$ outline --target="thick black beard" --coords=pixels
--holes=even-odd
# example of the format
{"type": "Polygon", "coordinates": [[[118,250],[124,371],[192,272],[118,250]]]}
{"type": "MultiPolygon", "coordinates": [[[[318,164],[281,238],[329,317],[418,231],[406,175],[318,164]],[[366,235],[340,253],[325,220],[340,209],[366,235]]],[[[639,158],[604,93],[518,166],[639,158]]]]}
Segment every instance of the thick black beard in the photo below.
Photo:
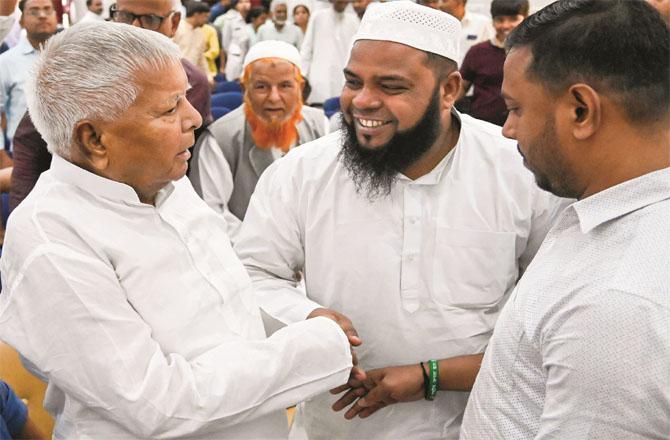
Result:
{"type": "Polygon", "coordinates": [[[341,116],[341,125],[343,129],[342,146],[339,157],[352,179],[358,194],[365,193],[368,200],[372,201],[379,197],[389,195],[397,178],[397,174],[403,172],[421,158],[431,147],[435,143],[440,131],[439,92],[436,90],[424,113],[415,126],[404,131],[396,133],[388,143],[378,148],[364,148],[357,142],[355,122],[349,123],[341,116]]]}

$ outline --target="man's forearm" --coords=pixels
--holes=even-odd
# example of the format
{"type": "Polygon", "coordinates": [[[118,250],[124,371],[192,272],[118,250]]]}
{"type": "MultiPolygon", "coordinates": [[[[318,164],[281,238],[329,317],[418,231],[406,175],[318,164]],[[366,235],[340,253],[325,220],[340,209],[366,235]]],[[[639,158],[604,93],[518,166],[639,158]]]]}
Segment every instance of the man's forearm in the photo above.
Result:
{"type": "Polygon", "coordinates": [[[457,391],[469,391],[471,390],[481,365],[483,354],[474,354],[455,357],[441,360],[438,362],[439,378],[439,386],[440,390],[457,391]]]}

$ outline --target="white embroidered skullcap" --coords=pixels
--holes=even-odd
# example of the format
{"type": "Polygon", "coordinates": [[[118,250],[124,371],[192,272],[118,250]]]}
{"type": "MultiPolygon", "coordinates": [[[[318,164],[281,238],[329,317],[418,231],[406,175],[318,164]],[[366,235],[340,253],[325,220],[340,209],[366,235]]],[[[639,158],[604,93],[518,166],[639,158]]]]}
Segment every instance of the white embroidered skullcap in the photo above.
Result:
{"type": "Polygon", "coordinates": [[[436,54],[457,62],[459,58],[459,45],[461,29],[460,22],[454,17],[447,13],[408,1],[402,0],[383,3],[370,3],[363,17],[353,41],[364,40],[390,41],[400,43],[427,52],[436,54]]]}
{"type": "Polygon", "coordinates": [[[302,75],[301,64],[301,57],[296,47],[283,41],[275,40],[263,40],[251,46],[244,60],[243,69],[244,69],[250,64],[260,59],[269,58],[278,58],[286,60],[297,66],[302,75]]]}
{"type": "Polygon", "coordinates": [[[274,12],[275,8],[279,5],[283,4],[287,6],[287,11],[288,9],[288,1],[286,0],[272,0],[272,1],[270,5],[270,12],[274,12]]]}

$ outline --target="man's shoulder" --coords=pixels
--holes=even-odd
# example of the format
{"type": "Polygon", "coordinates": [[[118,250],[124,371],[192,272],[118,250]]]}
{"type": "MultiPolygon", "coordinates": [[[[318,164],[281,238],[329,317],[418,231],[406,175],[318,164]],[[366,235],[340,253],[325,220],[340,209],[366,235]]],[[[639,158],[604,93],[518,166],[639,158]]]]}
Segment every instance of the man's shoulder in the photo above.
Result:
{"type": "Polygon", "coordinates": [[[15,46],[4,52],[5,53],[0,54],[0,66],[8,67],[12,67],[10,63],[13,63],[14,58],[16,58],[16,57],[19,52],[19,46],[15,46]]]}
{"type": "Polygon", "coordinates": [[[303,168],[305,172],[310,174],[314,173],[318,174],[325,167],[331,166],[337,161],[341,145],[341,131],[338,130],[315,140],[308,142],[290,150],[289,153],[277,162],[280,166],[292,168],[297,166],[303,168]]]}
{"type": "Polygon", "coordinates": [[[246,124],[246,117],[244,111],[244,107],[240,106],[215,121],[206,128],[211,133],[217,138],[231,138],[238,135],[243,131],[246,124]]]}
{"type": "Polygon", "coordinates": [[[302,112],[304,118],[308,118],[308,117],[313,119],[320,118],[322,123],[325,116],[325,114],[322,109],[317,108],[305,105],[302,108],[301,112],[302,112]]]}

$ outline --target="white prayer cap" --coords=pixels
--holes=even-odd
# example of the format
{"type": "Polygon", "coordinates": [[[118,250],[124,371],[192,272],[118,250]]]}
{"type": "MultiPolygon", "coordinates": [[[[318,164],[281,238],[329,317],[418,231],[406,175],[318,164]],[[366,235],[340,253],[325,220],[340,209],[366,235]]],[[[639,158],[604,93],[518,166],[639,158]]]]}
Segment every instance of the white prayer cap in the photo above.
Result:
{"type": "Polygon", "coordinates": [[[427,52],[436,54],[457,62],[459,58],[459,45],[461,29],[460,21],[447,13],[408,1],[402,0],[383,3],[378,2],[370,3],[363,17],[353,41],[364,40],[390,41],[400,43],[427,52]]]}
{"type": "Polygon", "coordinates": [[[280,5],[283,4],[287,6],[287,12],[288,10],[288,4],[287,0],[272,0],[272,1],[270,5],[270,12],[274,12],[275,8],[280,5]]]}
{"type": "Polygon", "coordinates": [[[302,73],[300,66],[301,62],[301,58],[297,49],[292,45],[283,41],[275,40],[264,40],[253,45],[248,51],[243,64],[243,70],[250,64],[260,59],[269,58],[278,58],[286,60],[298,67],[299,71],[302,73]]]}

